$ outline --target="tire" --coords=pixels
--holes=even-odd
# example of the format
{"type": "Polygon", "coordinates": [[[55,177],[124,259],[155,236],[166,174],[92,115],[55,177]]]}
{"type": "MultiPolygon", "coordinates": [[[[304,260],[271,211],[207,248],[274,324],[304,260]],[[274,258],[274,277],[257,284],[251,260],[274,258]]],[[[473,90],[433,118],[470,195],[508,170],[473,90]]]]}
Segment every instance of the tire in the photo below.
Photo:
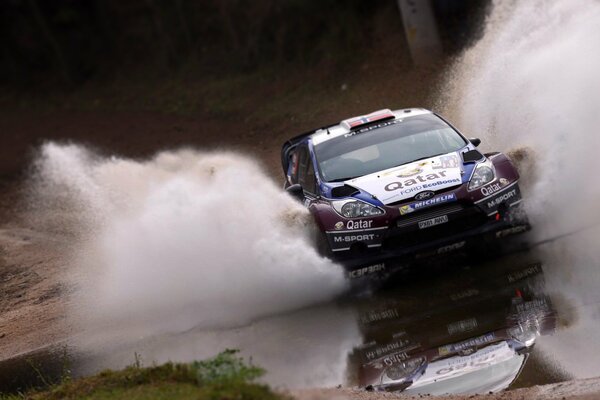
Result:
{"type": "Polygon", "coordinates": [[[321,256],[326,257],[331,259],[333,257],[333,253],[331,250],[331,248],[324,232],[320,231],[316,226],[314,227],[315,231],[314,233],[315,245],[317,251],[321,256]]]}

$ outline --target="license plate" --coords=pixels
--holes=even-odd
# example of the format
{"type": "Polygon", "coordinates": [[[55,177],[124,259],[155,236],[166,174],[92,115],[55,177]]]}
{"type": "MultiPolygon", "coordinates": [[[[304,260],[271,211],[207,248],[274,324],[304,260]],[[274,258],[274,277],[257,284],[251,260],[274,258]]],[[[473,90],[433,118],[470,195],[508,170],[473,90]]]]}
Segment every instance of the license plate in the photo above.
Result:
{"type": "Polygon", "coordinates": [[[444,216],[441,216],[425,220],[418,223],[419,229],[425,229],[434,226],[449,222],[448,221],[448,216],[446,215],[442,215],[444,216]]]}

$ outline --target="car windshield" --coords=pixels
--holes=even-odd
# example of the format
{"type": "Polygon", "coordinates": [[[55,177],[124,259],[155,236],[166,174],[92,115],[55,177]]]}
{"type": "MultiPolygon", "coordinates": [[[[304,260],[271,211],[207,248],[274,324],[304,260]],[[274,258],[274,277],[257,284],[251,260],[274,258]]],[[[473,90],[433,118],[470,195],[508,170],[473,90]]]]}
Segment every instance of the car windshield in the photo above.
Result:
{"type": "Polygon", "coordinates": [[[316,145],[314,149],[322,177],[326,182],[341,181],[369,174],[422,159],[459,150],[467,144],[464,138],[440,118],[432,114],[426,114],[398,120],[389,121],[381,124],[373,130],[373,126],[344,135],[336,137],[316,145]]]}

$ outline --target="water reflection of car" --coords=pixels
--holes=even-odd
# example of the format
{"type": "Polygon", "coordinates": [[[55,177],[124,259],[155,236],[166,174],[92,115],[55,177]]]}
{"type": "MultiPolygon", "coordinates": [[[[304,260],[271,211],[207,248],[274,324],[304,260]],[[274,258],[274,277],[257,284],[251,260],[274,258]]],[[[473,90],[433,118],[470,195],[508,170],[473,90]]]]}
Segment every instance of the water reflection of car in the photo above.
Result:
{"type": "Polygon", "coordinates": [[[525,216],[520,208],[521,198],[518,173],[508,157],[498,152],[483,154],[476,149],[480,139],[467,139],[438,115],[423,109],[383,110],[367,115],[352,118],[304,134],[287,141],[282,147],[282,163],[288,192],[302,200],[315,217],[320,233],[320,249],[361,275],[386,269],[386,260],[416,254],[443,254],[479,244],[484,239],[492,242],[528,229],[525,216]]]}
{"type": "Polygon", "coordinates": [[[361,320],[364,331],[365,344],[355,351],[353,356],[358,364],[358,381],[361,386],[383,391],[404,391],[408,393],[453,394],[483,393],[500,391],[508,387],[519,375],[538,336],[552,332],[555,326],[555,315],[548,297],[532,295],[526,288],[507,287],[504,294],[499,295],[496,289],[492,297],[480,289],[466,289],[455,294],[454,300],[446,299],[449,303],[433,309],[422,309],[415,314],[404,306],[394,304],[362,314],[361,320]]]}

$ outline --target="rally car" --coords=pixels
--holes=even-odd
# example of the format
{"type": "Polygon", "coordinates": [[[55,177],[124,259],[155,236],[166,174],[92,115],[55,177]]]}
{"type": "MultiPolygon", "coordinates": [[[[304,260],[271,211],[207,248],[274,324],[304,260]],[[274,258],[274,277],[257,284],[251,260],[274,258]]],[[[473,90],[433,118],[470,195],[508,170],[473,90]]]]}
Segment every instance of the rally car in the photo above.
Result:
{"type": "Polygon", "coordinates": [[[530,229],[522,208],[518,172],[506,155],[498,152],[483,154],[475,148],[481,143],[479,139],[468,139],[440,116],[428,110],[412,108],[393,111],[387,109],[352,118],[299,135],[284,143],[281,154],[286,190],[305,204],[314,216],[320,233],[320,248],[326,255],[339,261],[357,276],[384,270],[389,261],[398,257],[438,255],[497,240],[530,229]]]}

